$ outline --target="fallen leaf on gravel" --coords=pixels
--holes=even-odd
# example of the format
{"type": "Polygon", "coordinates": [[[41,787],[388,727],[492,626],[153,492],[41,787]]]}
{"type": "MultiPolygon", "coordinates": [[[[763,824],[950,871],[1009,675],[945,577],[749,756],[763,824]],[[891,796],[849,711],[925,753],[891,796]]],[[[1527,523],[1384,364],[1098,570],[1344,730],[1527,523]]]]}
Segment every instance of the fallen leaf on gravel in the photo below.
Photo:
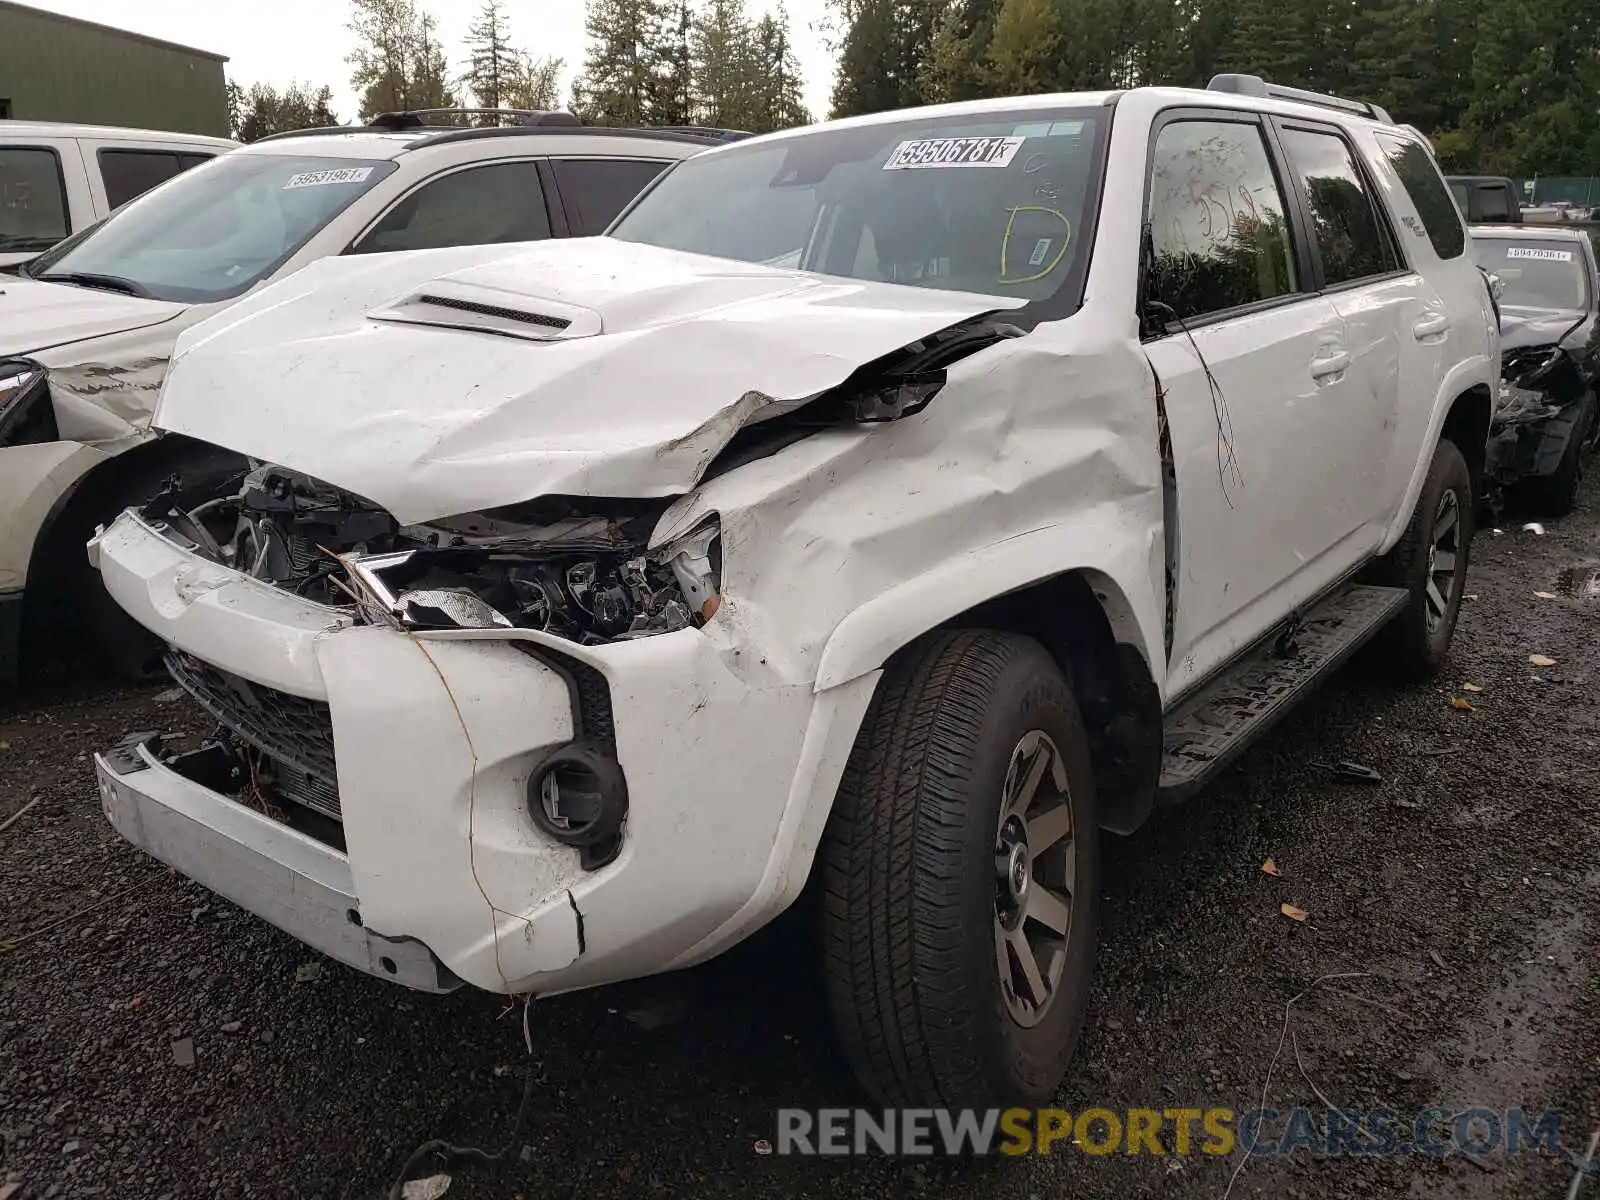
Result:
{"type": "Polygon", "coordinates": [[[1446,964],[1442,957],[1438,951],[1430,948],[1428,952],[1431,959],[1442,969],[1446,969],[1446,964]]]}
{"type": "Polygon", "coordinates": [[[1471,693],[1481,693],[1485,690],[1481,686],[1471,683],[1464,683],[1462,686],[1464,691],[1471,693]]]}
{"type": "Polygon", "coordinates": [[[1557,665],[1557,660],[1546,655],[1540,654],[1534,654],[1530,656],[1528,661],[1534,666],[1544,668],[1551,667],[1557,665]]]}
{"type": "Polygon", "coordinates": [[[1261,869],[1262,873],[1272,876],[1281,876],[1281,872],[1276,865],[1273,859],[1269,858],[1262,864],[1261,869]]]}
{"type": "Polygon", "coordinates": [[[129,1009],[136,1009],[140,1007],[142,1003],[142,995],[134,995],[128,999],[125,1006],[129,1009]]]}
{"type": "Polygon", "coordinates": [[[1280,906],[1280,913],[1289,918],[1298,922],[1305,922],[1308,918],[1308,913],[1304,910],[1293,905],[1285,903],[1280,906]]]}
{"type": "Polygon", "coordinates": [[[153,698],[155,703],[162,704],[173,703],[183,699],[187,694],[182,687],[175,687],[159,693],[153,698]]]}
{"type": "Polygon", "coordinates": [[[321,964],[316,962],[308,962],[297,967],[295,975],[295,982],[300,983],[315,981],[321,977],[322,971],[321,964]]]}
{"type": "Polygon", "coordinates": [[[1451,696],[1448,701],[1450,708],[1459,711],[1475,711],[1475,706],[1469,701],[1463,698],[1451,696]]]}
{"type": "Polygon", "coordinates": [[[1464,597],[1468,600],[1472,601],[1476,601],[1480,598],[1478,594],[1473,593],[1469,593],[1464,597]]]}
{"type": "Polygon", "coordinates": [[[1546,591],[1537,591],[1533,593],[1536,598],[1548,600],[1555,600],[1559,599],[1557,594],[1546,591]]]}
{"type": "Polygon", "coordinates": [[[402,1186],[400,1194],[403,1200],[437,1200],[445,1194],[451,1184],[451,1177],[445,1173],[421,1179],[408,1181],[402,1186]]]}

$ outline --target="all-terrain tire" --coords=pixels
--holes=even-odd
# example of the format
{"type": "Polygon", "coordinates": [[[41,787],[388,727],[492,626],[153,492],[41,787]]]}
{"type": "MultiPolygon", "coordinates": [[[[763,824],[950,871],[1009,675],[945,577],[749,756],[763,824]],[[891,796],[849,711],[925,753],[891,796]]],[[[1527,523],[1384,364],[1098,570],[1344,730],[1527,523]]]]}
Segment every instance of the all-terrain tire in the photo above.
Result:
{"type": "Polygon", "coordinates": [[[1403,678],[1424,679],[1436,674],[1448,654],[1464,593],[1472,539],[1476,523],[1476,508],[1470,471],[1458,448],[1449,440],[1440,440],[1408,528],[1394,549],[1377,564],[1370,577],[1374,583],[1406,589],[1411,595],[1405,607],[1374,640],[1373,654],[1386,670],[1403,678]],[[1447,507],[1454,508],[1456,524],[1453,552],[1456,556],[1447,595],[1441,577],[1429,569],[1439,565],[1439,531],[1447,507]],[[1441,613],[1436,600],[1430,602],[1429,583],[1445,602],[1441,613]]]}
{"type": "MultiPolygon", "coordinates": [[[[991,1106],[1043,1102],[1064,1077],[1081,1029],[1094,952],[1097,887],[1097,832],[1087,738],[1070,685],[1048,653],[1033,639],[999,631],[948,631],[929,636],[899,656],[887,671],[854,746],[823,843],[823,949],[831,1009],[848,1059],[867,1093],[886,1106],[991,1106]],[[1017,754],[1027,744],[1042,746],[1041,733],[1056,748],[1046,772],[1051,794],[1034,813],[1070,811],[1071,833],[1055,843],[1074,872],[1065,937],[1047,961],[1062,963],[1053,998],[1024,1024],[1013,1017],[1002,987],[997,922],[1004,886],[997,878],[997,838],[1005,794],[1016,794],[1017,754]]],[[[1041,849],[1040,864],[1056,849],[1041,849]]]]}

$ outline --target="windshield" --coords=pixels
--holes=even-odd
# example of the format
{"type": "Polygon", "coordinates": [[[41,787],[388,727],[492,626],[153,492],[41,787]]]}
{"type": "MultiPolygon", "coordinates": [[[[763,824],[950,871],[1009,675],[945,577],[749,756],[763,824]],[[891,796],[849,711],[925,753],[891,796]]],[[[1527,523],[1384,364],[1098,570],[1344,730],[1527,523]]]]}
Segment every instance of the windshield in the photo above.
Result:
{"type": "Polygon", "coordinates": [[[748,262],[789,267],[844,277],[1032,300],[1054,295],[1068,281],[1079,281],[1090,248],[1090,195],[1107,109],[1082,108],[936,116],[921,120],[828,129],[715,152],[683,161],[621,217],[610,233],[619,239],[748,262]]]}
{"type": "Polygon", "coordinates": [[[284,154],[227,154],[175,177],[119,209],[97,227],[45,253],[29,265],[32,277],[95,286],[166,300],[201,304],[236,297],[276,270],[314,234],[363,193],[395,169],[392,162],[284,154]]]}
{"type": "Polygon", "coordinates": [[[1587,277],[1588,265],[1579,245],[1551,240],[1475,238],[1475,257],[1482,267],[1498,276],[1505,283],[1501,302],[1504,306],[1584,310],[1589,306],[1587,277]]]}

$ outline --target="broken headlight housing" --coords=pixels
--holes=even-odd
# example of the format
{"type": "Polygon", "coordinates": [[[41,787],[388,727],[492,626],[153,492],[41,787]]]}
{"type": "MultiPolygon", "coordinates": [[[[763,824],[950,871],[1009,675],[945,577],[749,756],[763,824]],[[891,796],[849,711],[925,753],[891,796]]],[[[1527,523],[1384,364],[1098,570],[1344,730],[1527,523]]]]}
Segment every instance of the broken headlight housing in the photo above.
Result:
{"type": "Polygon", "coordinates": [[[0,359],[0,447],[41,443],[58,440],[54,409],[49,398],[47,368],[27,359],[0,359]]]}
{"type": "Polygon", "coordinates": [[[531,628],[582,644],[600,644],[704,625],[720,605],[721,540],[715,516],[661,548],[648,549],[649,538],[670,501],[550,497],[510,507],[403,527],[375,504],[317,480],[273,466],[256,466],[226,493],[192,507],[178,502],[178,480],[143,509],[145,518],[163,526],[166,534],[209,558],[322,604],[355,608],[366,622],[410,630],[531,628]]]}

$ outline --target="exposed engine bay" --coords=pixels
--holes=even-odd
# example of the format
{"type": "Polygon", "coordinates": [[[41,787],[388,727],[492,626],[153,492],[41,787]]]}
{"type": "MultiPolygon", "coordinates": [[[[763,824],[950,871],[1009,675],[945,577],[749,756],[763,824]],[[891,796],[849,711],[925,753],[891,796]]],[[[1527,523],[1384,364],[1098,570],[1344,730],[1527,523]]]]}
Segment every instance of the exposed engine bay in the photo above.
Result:
{"type": "Polygon", "coordinates": [[[362,621],[407,629],[518,628],[540,630],[584,645],[660,634],[705,623],[719,604],[720,547],[714,523],[655,553],[643,549],[668,501],[610,500],[553,497],[490,512],[403,527],[379,506],[302,474],[252,462],[250,471],[228,482],[226,494],[200,498],[184,495],[177,479],[142,509],[145,520],[163,525],[168,536],[219,563],[318,603],[355,609],[362,621]]]}
{"type": "Polygon", "coordinates": [[[1505,487],[1526,479],[1547,475],[1556,470],[1571,439],[1588,437],[1594,430],[1579,427],[1591,381],[1577,355],[1561,344],[1544,344],[1507,349],[1503,354],[1500,399],[1490,440],[1488,463],[1490,479],[1505,487]]]}

